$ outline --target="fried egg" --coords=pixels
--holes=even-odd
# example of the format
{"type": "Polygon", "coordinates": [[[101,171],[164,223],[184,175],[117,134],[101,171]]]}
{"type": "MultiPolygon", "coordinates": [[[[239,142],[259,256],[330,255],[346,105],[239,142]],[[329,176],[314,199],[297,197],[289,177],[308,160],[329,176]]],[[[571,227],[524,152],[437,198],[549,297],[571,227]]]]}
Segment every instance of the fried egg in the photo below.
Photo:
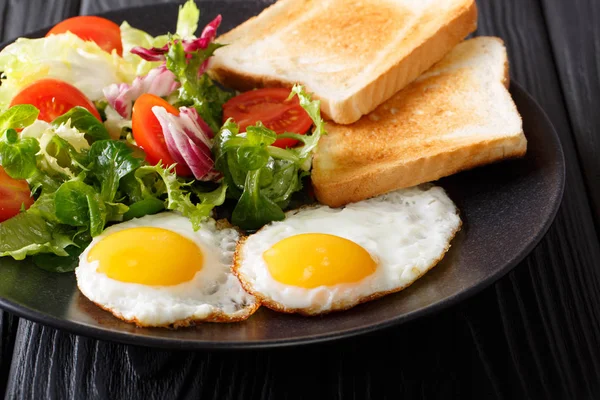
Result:
{"type": "Polygon", "coordinates": [[[405,189],[335,209],[321,205],[288,212],[285,220],[271,223],[238,243],[233,270],[246,290],[256,296],[266,306],[278,311],[315,315],[338,310],[343,310],[407,287],[440,261],[449,248],[452,239],[461,226],[461,221],[456,207],[441,187],[429,185],[405,189]]]}
{"type": "Polygon", "coordinates": [[[163,212],[111,226],[95,239],[80,256],[79,265],[75,271],[79,289],[89,300],[123,320],[135,323],[139,326],[158,326],[179,327],[192,325],[200,321],[229,322],[244,320],[256,311],[260,305],[254,297],[245,292],[236,276],[231,273],[231,269],[235,247],[240,234],[231,227],[219,227],[216,221],[209,219],[204,222],[200,230],[194,231],[188,219],[174,212],[163,212]]]}

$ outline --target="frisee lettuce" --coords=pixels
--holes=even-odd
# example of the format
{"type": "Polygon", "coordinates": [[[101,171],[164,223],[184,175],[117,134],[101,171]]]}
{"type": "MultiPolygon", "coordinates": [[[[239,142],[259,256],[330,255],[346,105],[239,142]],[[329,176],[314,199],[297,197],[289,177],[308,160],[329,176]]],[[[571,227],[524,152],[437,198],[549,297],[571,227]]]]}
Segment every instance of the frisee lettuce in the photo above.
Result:
{"type": "Polygon", "coordinates": [[[225,200],[226,185],[222,184],[213,192],[208,193],[198,201],[195,205],[191,198],[192,193],[189,190],[190,182],[185,182],[176,176],[173,166],[164,169],[160,164],[153,166],[143,166],[137,169],[134,174],[136,180],[140,187],[141,196],[144,198],[155,197],[157,193],[166,193],[165,205],[167,209],[180,212],[182,215],[190,219],[194,230],[200,229],[203,220],[209,216],[214,207],[222,204],[225,200]]]}
{"type": "Polygon", "coordinates": [[[110,138],[109,134],[105,126],[93,115],[85,108],[77,106],[55,119],[52,123],[54,126],[59,127],[62,125],[68,125],[87,135],[90,140],[101,140],[110,138]]]}
{"type": "Polygon", "coordinates": [[[221,125],[223,104],[232,97],[232,94],[219,88],[206,73],[198,74],[205,63],[221,45],[216,43],[210,43],[206,49],[198,49],[192,53],[185,52],[182,42],[172,38],[166,56],[166,67],[175,74],[177,80],[181,85],[178,91],[178,106],[193,106],[214,132],[218,131],[221,125]]]}

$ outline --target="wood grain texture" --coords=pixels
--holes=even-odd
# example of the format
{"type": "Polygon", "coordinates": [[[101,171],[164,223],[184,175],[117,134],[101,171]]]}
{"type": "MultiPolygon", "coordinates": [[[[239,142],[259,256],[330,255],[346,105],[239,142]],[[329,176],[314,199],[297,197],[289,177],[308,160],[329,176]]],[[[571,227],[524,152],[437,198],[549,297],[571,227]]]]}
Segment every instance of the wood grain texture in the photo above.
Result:
{"type": "Polygon", "coordinates": [[[589,206],[574,144],[579,139],[578,132],[571,129],[556,70],[553,61],[551,44],[548,37],[541,7],[537,1],[480,2],[480,27],[478,33],[495,33],[504,38],[507,43],[511,65],[511,75],[531,93],[547,112],[561,138],[567,164],[567,182],[562,207],[553,226],[543,242],[526,261],[527,268],[519,268],[496,285],[498,303],[501,308],[504,331],[521,385],[530,398],[537,398],[543,393],[561,398],[592,398],[599,395],[600,370],[597,364],[600,359],[598,343],[600,339],[598,288],[600,283],[598,241],[589,206]]]}
{"type": "Polygon", "coordinates": [[[585,0],[559,1],[541,0],[552,45],[553,54],[559,73],[561,87],[565,96],[568,113],[575,135],[575,141],[587,188],[594,206],[596,227],[600,227],[600,164],[598,160],[600,156],[600,136],[597,131],[600,126],[600,114],[599,110],[600,96],[600,2],[585,0]]]}
{"type": "Polygon", "coordinates": [[[390,331],[337,344],[265,351],[191,353],[151,350],[130,346],[123,346],[74,336],[24,321],[20,324],[14,358],[28,361],[15,363],[12,373],[8,399],[103,399],[107,398],[162,399],[168,398],[237,399],[296,399],[319,398],[335,399],[398,398],[482,398],[489,394],[486,375],[477,365],[469,366],[467,361],[478,357],[461,313],[450,312],[410,324],[408,329],[390,331]],[[37,384],[29,384],[34,373],[37,384]],[[73,360],[67,363],[58,360],[73,360]]]}
{"type": "Polygon", "coordinates": [[[8,376],[10,369],[14,343],[16,336],[16,330],[17,318],[7,313],[0,310],[0,396],[3,396],[7,384],[8,376]]]}
{"type": "MultiPolygon", "coordinates": [[[[314,398],[349,399],[412,398],[427,399],[469,398],[532,399],[600,399],[600,273],[597,267],[600,251],[584,180],[596,168],[578,160],[579,147],[589,145],[597,154],[600,144],[587,139],[587,130],[578,128],[579,116],[572,114],[572,92],[566,90],[564,72],[554,65],[554,56],[558,61],[556,34],[548,35],[546,19],[562,26],[567,46],[582,46],[580,54],[573,54],[573,62],[582,76],[598,76],[591,63],[578,61],[582,53],[592,50],[580,43],[579,28],[573,30],[560,18],[571,18],[567,12],[550,17],[549,1],[542,6],[538,0],[480,0],[479,33],[503,36],[509,50],[512,74],[538,101],[550,116],[563,143],[568,167],[565,197],[556,221],[543,241],[521,265],[494,286],[460,305],[439,314],[373,335],[326,345],[267,351],[225,352],[170,352],[114,344],[75,336],[23,320],[19,321],[7,399],[93,399],[116,398],[141,399],[196,398],[219,399],[291,399],[314,398]]],[[[94,13],[133,4],[122,0],[81,1],[81,12],[94,13]]],[[[580,25],[591,25],[592,14],[578,16],[580,25]]],[[[12,334],[3,335],[3,349],[12,347],[12,334]]],[[[3,314],[0,332],[14,332],[14,324],[8,329],[3,314]]],[[[598,97],[590,97],[589,110],[600,107],[598,97]]]]}

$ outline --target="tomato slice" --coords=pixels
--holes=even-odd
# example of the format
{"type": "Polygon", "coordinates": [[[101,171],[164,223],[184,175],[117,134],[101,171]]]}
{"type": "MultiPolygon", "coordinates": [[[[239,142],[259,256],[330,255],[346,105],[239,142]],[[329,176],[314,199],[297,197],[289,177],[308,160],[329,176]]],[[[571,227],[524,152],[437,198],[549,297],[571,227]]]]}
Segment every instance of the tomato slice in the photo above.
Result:
{"type": "MultiPolygon", "coordinates": [[[[168,150],[160,123],[152,111],[152,107],[157,106],[163,106],[169,114],[179,115],[179,110],[163,99],[155,95],[146,93],[140,96],[135,102],[133,106],[132,117],[132,132],[138,146],[142,148],[146,154],[146,159],[150,164],[155,165],[161,160],[164,166],[169,166],[175,163],[168,150]]],[[[181,176],[192,176],[191,170],[186,165],[177,164],[175,168],[176,173],[181,176]]]]}
{"type": "Polygon", "coordinates": [[[16,215],[20,212],[22,206],[28,208],[35,202],[31,195],[28,183],[24,180],[16,180],[12,178],[0,167],[0,223],[16,215]]]}
{"type": "MultiPolygon", "coordinates": [[[[223,122],[232,117],[239,126],[242,133],[247,127],[253,125],[260,121],[267,127],[279,134],[285,132],[305,134],[312,125],[312,119],[300,105],[297,96],[286,102],[292,90],[285,88],[264,88],[246,92],[234,97],[223,105],[223,122]]],[[[298,142],[293,139],[278,139],[273,145],[281,148],[292,147],[298,142]]]]}
{"type": "Polygon", "coordinates": [[[11,106],[19,104],[31,104],[38,108],[40,112],[38,119],[50,122],[67,112],[77,105],[87,109],[100,121],[101,117],[93,103],[80,91],[75,87],[63,81],[50,78],[46,78],[37,81],[26,87],[14,97],[10,105],[11,106]]]}
{"type": "Polygon", "coordinates": [[[59,34],[69,31],[84,40],[90,40],[95,42],[104,50],[110,53],[112,50],[116,50],[118,55],[122,56],[123,49],[120,30],[119,26],[115,23],[107,19],[95,16],[77,16],[65,20],[55,25],[46,35],[59,34]]]}

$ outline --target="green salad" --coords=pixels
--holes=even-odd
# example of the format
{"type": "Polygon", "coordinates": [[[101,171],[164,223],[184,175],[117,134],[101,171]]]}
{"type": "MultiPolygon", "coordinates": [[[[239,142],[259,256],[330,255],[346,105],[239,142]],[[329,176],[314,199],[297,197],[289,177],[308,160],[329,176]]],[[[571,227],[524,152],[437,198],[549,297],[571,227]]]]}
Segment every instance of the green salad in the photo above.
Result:
{"type": "Polygon", "coordinates": [[[242,120],[240,112],[249,104],[255,104],[260,88],[250,103],[244,103],[241,95],[221,86],[210,78],[210,58],[222,45],[215,41],[221,18],[217,17],[196,37],[200,12],[191,0],[180,8],[175,33],[154,37],[123,22],[113,33],[120,39],[111,43],[107,32],[101,40],[83,40],[71,31],[36,39],[21,38],[0,52],[0,231],[0,256],[9,256],[18,260],[31,257],[36,265],[49,271],[68,272],[76,268],[80,252],[109,225],[169,210],[186,216],[196,231],[207,217],[225,217],[242,230],[253,231],[270,222],[285,219],[284,211],[297,201],[310,201],[305,178],[310,174],[312,154],[325,130],[319,103],[301,86],[264,90],[280,94],[278,106],[301,110],[305,128],[283,132],[261,112],[242,120]]]}

